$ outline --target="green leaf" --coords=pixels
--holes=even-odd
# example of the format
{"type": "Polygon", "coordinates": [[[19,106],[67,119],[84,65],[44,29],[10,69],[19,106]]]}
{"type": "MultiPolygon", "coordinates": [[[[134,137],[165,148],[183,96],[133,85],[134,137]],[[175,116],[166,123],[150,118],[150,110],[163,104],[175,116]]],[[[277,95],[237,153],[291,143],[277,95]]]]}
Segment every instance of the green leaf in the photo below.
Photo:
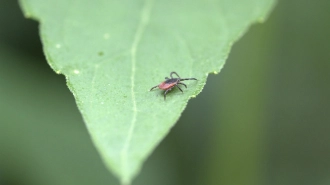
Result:
{"type": "Polygon", "coordinates": [[[40,21],[40,31],[46,57],[53,70],[66,76],[67,83],[75,98],[94,143],[108,168],[117,175],[123,184],[130,184],[131,180],[139,171],[143,162],[156,146],[166,135],[179,118],[189,99],[200,93],[210,72],[218,73],[223,66],[232,45],[247,29],[249,25],[257,21],[263,21],[274,4],[274,0],[209,0],[161,0],[157,1],[149,0],[122,1],[108,0],[93,1],[83,0],[59,0],[55,1],[35,0],[21,0],[21,5],[26,16],[40,21]],[[195,77],[199,81],[185,81],[188,87],[182,93],[177,89],[171,90],[164,102],[162,90],[154,90],[150,92],[150,88],[160,83],[172,71],[176,71],[182,78],[195,77]]]}

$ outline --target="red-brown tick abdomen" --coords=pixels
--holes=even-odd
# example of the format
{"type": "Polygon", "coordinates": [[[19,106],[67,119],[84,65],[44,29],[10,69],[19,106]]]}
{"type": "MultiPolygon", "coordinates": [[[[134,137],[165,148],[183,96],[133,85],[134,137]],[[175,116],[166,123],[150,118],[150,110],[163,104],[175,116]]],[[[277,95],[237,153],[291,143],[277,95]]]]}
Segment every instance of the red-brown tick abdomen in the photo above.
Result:
{"type": "Polygon", "coordinates": [[[169,89],[176,85],[177,84],[179,80],[177,79],[169,79],[165,81],[158,85],[159,88],[165,90],[169,89]]]}
{"type": "Polygon", "coordinates": [[[158,88],[165,90],[166,90],[174,86],[176,84],[174,83],[170,84],[163,82],[157,86],[160,87],[158,88]]]}

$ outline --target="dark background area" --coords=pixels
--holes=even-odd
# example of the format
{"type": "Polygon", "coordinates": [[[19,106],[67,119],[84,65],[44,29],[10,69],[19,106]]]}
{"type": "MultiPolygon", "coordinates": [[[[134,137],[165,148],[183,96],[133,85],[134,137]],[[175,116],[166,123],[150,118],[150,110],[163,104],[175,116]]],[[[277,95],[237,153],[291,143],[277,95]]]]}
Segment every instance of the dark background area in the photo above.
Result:
{"type": "MultiPolygon", "coordinates": [[[[294,184],[305,185],[330,185],[330,96],[330,1],[326,0],[281,0],[265,23],[253,25],[248,32],[234,46],[225,66],[219,75],[211,74],[202,93],[190,101],[180,120],[143,166],[141,173],[134,181],[133,185],[220,185],[290,185],[294,184]]],[[[66,86],[64,76],[55,74],[50,68],[44,58],[38,32],[38,22],[25,19],[16,1],[0,0],[0,185],[25,185],[118,184],[117,180],[105,168],[90,139],[73,97],[66,86]]]]}

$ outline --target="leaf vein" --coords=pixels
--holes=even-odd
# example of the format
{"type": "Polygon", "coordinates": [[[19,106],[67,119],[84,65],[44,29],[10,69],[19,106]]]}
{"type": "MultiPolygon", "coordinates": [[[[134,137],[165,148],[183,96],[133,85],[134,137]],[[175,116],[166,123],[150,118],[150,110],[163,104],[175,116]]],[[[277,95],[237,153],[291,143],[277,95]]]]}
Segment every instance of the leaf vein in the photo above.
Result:
{"type": "Polygon", "coordinates": [[[121,151],[121,157],[122,171],[124,175],[122,182],[123,184],[127,184],[129,181],[129,174],[127,174],[128,170],[128,165],[127,156],[132,137],[136,122],[137,116],[137,108],[135,95],[134,88],[135,79],[136,65],[136,56],[138,45],[147,26],[149,22],[151,8],[152,2],[151,0],[147,0],[144,5],[142,9],[141,14],[140,21],[134,36],[133,42],[131,46],[130,53],[131,51],[131,66],[132,64],[131,73],[131,85],[132,107],[133,115],[132,120],[129,126],[128,134],[125,142],[121,151]]]}

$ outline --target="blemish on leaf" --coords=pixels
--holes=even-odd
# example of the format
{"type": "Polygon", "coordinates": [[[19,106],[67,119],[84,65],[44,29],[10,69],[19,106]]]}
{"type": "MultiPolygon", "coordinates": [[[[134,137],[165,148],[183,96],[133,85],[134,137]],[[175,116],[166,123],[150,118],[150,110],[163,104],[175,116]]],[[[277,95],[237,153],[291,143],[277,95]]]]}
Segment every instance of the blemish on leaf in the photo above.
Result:
{"type": "Polygon", "coordinates": [[[61,44],[57,44],[54,46],[58,49],[61,48],[61,44]]]}
{"type": "Polygon", "coordinates": [[[110,35],[107,33],[106,32],[103,36],[103,37],[105,40],[109,39],[110,35]]]}
{"type": "Polygon", "coordinates": [[[31,12],[26,12],[25,15],[26,18],[31,18],[32,17],[30,13],[31,12]]]}
{"type": "Polygon", "coordinates": [[[75,74],[79,74],[80,72],[80,71],[76,69],[73,71],[75,74]]]}
{"type": "Polygon", "coordinates": [[[103,56],[105,54],[101,51],[99,52],[98,53],[99,56],[103,56]]]}

